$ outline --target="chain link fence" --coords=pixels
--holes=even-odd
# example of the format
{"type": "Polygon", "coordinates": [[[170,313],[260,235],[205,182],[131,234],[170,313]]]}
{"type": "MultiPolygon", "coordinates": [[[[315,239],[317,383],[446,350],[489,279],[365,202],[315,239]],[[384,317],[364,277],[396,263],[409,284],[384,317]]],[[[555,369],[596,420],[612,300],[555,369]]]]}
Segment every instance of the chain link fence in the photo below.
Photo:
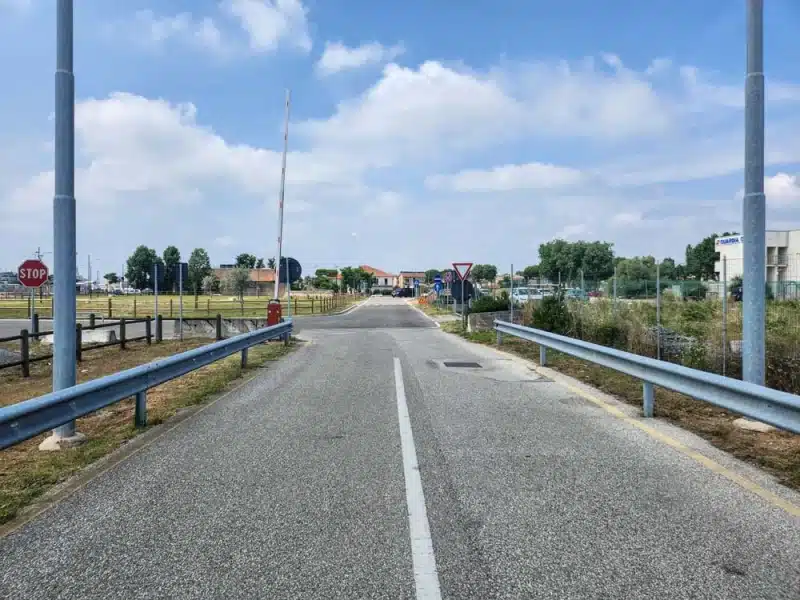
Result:
{"type": "MultiPolygon", "coordinates": [[[[743,306],[741,300],[741,261],[726,260],[715,281],[663,279],[659,275],[635,278],[622,276],[601,278],[584,273],[562,278],[561,288],[574,291],[567,294],[570,328],[567,334],[588,341],[736,378],[742,375],[743,306]]],[[[787,280],[781,272],[768,266],[765,281],[766,313],[766,383],[770,387],[794,393],[800,392],[800,280],[787,280]]],[[[536,300],[523,307],[528,316],[540,301],[536,300]]],[[[528,282],[527,287],[536,287],[540,282],[528,282]]],[[[793,272],[789,264],[785,273],[793,272]]]]}

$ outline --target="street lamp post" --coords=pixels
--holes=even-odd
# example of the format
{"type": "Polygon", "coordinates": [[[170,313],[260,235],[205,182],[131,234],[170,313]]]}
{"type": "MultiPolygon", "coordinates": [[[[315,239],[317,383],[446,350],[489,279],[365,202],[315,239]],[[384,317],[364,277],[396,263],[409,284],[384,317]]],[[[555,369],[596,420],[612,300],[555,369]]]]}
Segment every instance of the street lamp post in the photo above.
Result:
{"type": "MultiPolygon", "coordinates": [[[[76,382],[76,205],[74,194],[74,94],[75,84],[73,68],[73,0],[57,0],[56,30],[55,117],[55,167],[54,222],[54,341],[52,382],[53,392],[74,386],[76,382]]],[[[52,435],[43,441],[38,448],[45,450],[58,450],[64,445],[70,445],[82,441],[85,437],[76,432],[75,422],[71,421],[54,429],[52,435]]]]}

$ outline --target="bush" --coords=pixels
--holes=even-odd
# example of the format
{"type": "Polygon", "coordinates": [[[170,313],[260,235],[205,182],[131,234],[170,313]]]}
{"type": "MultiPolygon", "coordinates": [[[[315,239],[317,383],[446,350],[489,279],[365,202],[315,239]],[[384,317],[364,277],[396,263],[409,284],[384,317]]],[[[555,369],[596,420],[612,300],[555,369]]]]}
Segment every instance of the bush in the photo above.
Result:
{"type": "Polygon", "coordinates": [[[532,313],[530,326],[537,329],[540,329],[562,335],[567,335],[570,331],[572,323],[571,315],[562,294],[551,296],[547,296],[541,300],[532,313]]]}
{"type": "Polygon", "coordinates": [[[473,301],[470,312],[475,313],[497,312],[509,310],[509,304],[508,299],[504,300],[501,298],[496,298],[489,296],[483,296],[473,301]]]}

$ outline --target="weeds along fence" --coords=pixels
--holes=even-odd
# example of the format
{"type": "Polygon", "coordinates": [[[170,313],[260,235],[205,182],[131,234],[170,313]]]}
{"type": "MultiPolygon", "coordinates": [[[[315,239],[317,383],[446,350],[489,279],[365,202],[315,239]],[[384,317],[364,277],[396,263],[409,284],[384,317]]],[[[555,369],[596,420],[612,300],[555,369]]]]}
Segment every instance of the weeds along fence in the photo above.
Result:
{"type": "MultiPolygon", "coordinates": [[[[155,316],[160,315],[166,318],[177,318],[181,312],[181,299],[175,296],[159,297],[157,310],[154,296],[110,296],[101,298],[80,298],[75,302],[78,318],[87,317],[90,313],[103,318],[139,318],[148,315],[155,316]]],[[[182,313],[185,318],[213,318],[217,313],[225,317],[266,317],[268,298],[246,297],[242,300],[238,298],[183,296],[182,313]]],[[[342,308],[352,301],[352,297],[344,294],[321,296],[294,296],[288,302],[285,298],[281,302],[283,314],[305,315],[322,314],[342,308]]],[[[31,299],[20,299],[0,300],[0,318],[28,318],[31,314],[31,299]]],[[[53,314],[52,298],[36,299],[33,303],[33,312],[43,318],[52,318],[53,314]]]]}
{"type": "MultiPolygon", "coordinates": [[[[590,301],[530,302],[522,308],[523,324],[630,352],[736,378],[742,376],[742,304],[737,302],[716,300],[685,301],[666,295],[656,303],[594,298],[590,301]]],[[[766,337],[766,386],[791,393],[800,393],[800,301],[768,301],[767,306],[766,337]]]]}

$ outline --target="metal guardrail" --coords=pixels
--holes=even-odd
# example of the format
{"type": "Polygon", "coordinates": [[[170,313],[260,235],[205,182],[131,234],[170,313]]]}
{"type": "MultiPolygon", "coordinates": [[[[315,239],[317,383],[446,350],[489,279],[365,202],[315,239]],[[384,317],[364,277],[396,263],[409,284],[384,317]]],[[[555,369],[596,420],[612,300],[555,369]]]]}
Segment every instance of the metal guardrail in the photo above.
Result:
{"type": "Polygon", "coordinates": [[[292,320],[209,344],[204,346],[42,396],[0,408],[0,449],[6,448],[131,396],[136,398],[134,422],[137,427],[146,426],[146,394],[147,390],[238,352],[242,352],[242,366],[246,366],[247,348],[279,337],[287,340],[293,329],[292,320]]]}
{"type": "Polygon", "coordinates": [[[499,344],[503,333],[540,344],[540,363],[546,366],[546,347],[635,377],[643,382],[643,411],[645,417],[652,417],[654,404],[654,385],[666,388],[748,417],[794,433],[800,433],[800,396],[738,380],[630,353],[568,337],[503,321],[494,320],[499,344]]]}

